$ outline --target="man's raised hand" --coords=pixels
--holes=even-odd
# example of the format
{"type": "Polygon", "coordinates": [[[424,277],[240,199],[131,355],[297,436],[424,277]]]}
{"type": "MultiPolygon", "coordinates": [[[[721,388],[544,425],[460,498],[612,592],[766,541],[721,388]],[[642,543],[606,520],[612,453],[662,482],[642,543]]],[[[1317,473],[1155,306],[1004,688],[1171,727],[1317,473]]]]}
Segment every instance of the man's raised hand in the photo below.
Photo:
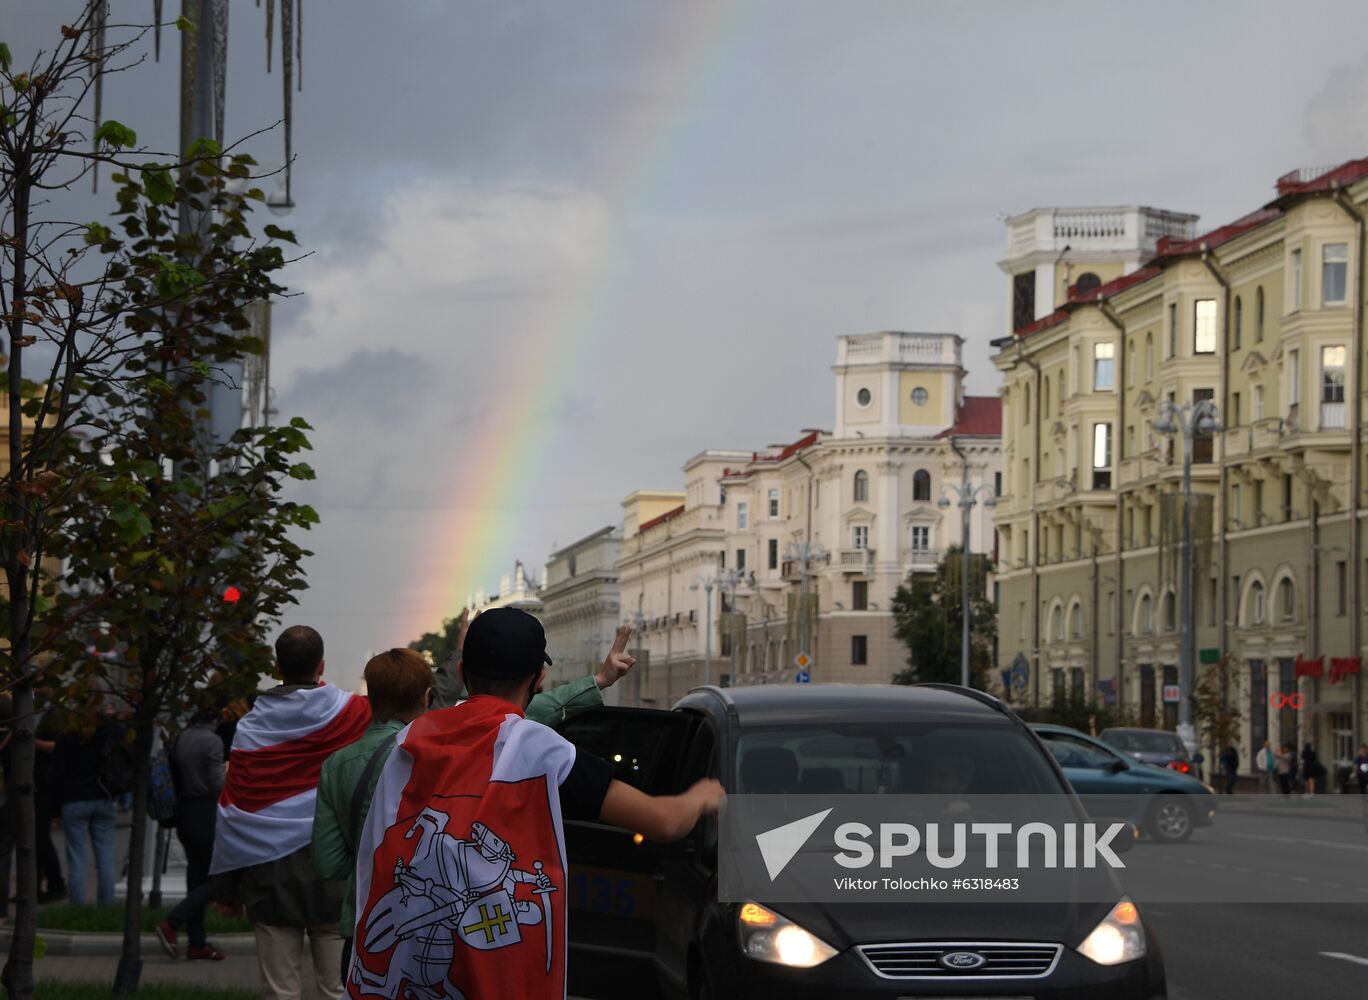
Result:
{"type": "Polygon", "coordinates": [[[624,624],[618,627],[614,642],[602,666],[595,676],[597,686],[601,689],[606,689],[615,683],[635,665],[635,658],[626,652],[628,642],[633,632],[632,626],[624,624]]]}

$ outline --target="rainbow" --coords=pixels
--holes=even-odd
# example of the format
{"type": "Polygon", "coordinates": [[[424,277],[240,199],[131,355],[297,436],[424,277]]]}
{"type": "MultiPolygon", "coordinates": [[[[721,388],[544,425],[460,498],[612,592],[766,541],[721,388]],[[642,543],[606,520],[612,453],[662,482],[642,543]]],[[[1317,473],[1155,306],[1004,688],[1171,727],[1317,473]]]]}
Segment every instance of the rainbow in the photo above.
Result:
{"type": "Polygon", "coordinates": [[[454,508],[443,512],[444,523],[411,564],[422,566],[423,594],[433,595],[454,616],[472,592],[495,582],[518,554],[539,488],[572,458],[574,452],[545,418],[584,381],[582,360],[589,352],[584,349],[604,332],[625,265],[633,253],[631,221],[675,182],[707,109],[723,97],[754,10],[752,0],[691,0],[660,8],[670,12],[657,32],[653,65],[664,79],[687,81],[681,97],[667,115],[629,106],[610,133],[612,148],[619,151],[602,183],[617,222],[608,240],[609,252],[594,271],[595,278],[556,297],[509,346],[503,373],[513,380],[500,388],[505,399],[535,401],[535,405],[485,408],[488,415],[466,439],[465,449],[449,488],[437,494],[454,508]]]}

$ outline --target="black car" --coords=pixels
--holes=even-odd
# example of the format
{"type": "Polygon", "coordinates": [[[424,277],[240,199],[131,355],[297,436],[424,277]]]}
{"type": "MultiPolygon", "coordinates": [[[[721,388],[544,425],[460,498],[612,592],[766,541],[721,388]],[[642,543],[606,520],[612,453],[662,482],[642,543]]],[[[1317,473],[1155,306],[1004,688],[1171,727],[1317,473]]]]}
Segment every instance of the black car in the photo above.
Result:
{"type": "MultiPolygon", "coordinates": [[[[1160,998],[1167,996],[1164,969],[1153,934],[1133,904],[1121,897],[1103,903],[1075,899],[1062,903],[940,902],[927,904],[718,902],[717,823],[708,819],[677,845],[655,845],[630,832],[596,823],[565,823],[570,872],[568,923],[570,992],[587,996],[773,997],[905,997],[1160,998]],[[955,969],[955,953],[968,950],[985,959],[970,970],[955,969]]],[[[996,700],[980,693],[940,686],[806,685],[695,689],[670,711],[608,707],[591,710],[562,723],[559,731],[578,747],[615,763],[619,778],[653,794],[675,793],[701,777],[714,776],[732,793],[889,793],[914,791],[930,756],[949,745],[976,765],[970,792],[1003,793],[1024,781],[1072,797],[1062,771],[1030,730],[996,700]]]]}

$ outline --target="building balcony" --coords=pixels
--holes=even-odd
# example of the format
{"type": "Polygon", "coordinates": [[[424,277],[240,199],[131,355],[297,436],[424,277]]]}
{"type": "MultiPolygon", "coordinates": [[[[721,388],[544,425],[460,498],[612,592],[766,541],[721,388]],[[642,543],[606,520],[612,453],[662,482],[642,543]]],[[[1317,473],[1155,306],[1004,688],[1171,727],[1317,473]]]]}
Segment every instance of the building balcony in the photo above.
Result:
{"type": "Polygon", "coordinates": [[[1341,430],[1346,428],[1346,404],[1342,401],[1337,402],[1321,402],[1320,407],[1320,427],[1321,431],[1330,430],[1341,430]]]}
{"type": "Polygon", "coordinates": [[[867,575],[873,571],[875,554],[873,549],[845,549],[840,551],[839,560],[841,573],[867,575]]]}
{"type": "Polygon", "coordinates": [[[912,572],[935,572],[941,560],[941,551],[932,549],[914,549],[910,550],[908,561],[908,569],[912,572]]]}

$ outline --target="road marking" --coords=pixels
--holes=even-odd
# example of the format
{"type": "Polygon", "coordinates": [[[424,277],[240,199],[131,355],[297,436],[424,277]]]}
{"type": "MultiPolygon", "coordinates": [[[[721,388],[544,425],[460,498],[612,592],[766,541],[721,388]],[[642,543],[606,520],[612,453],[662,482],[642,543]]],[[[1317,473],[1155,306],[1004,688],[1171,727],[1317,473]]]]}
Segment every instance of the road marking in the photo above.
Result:
{"type": "Polygon", "coordinates": [[[1234,871],[1241,873],[1248,874],[1253,874],[1254,870],[1249,868],[1241,867],[1235,867],[1234,871]]]}
{"type": "Polygon", "coordinates": [[[1339,889],[1344,888],[1343,884],[1339,883],[1323,882],[1321,886],[1334,889],[1339,889]]]}
{"type": "Polygon", "coordinates": [[[1237,838],[1297,845],[1305,845],[1349,850],[1363,852],[1368,852],[1368,845],[1278,836],[1235,833],[1230,835],[1237,838]]]}
{"type": "Polygon", "coordinates": [[[1357,964],[1368,966],[1368,958],[1339,952],[1320,952],[1322,956],[1351,962],[1357,964]]]}
{"type": "Polygon", "coordinates": [[[1311,881],[1309,878],[1297,876],[1288,876],[1292,881],[1296,881],[1302,883],[1308,883],[1311,881]]]}
{"type": "Polygon", "coordinates": [[[1207,866],[1218,869],[1224,869],[1227,867],[1223,864],[1219,863],[1209,862],[1207,866]]]}

